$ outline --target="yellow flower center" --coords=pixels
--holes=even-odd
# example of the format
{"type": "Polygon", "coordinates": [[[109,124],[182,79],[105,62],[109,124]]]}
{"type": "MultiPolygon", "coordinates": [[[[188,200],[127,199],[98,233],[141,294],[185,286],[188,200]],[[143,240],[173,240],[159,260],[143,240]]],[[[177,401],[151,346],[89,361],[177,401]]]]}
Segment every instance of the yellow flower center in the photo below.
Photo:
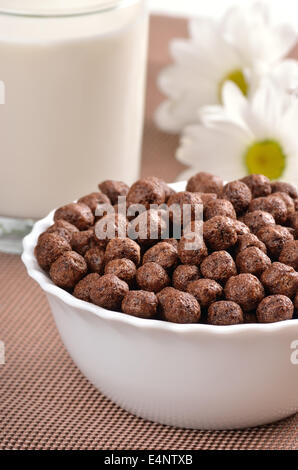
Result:
{"type": "Polygon", "coordinates": [[[249,86],[244,75],[243,71],[240,69],[236,69],[227,74],[220,82],[218,91],[219,97],[219,101],[222,102],[222,92],[224,84],[228,81],[231,81],[236,84],[243,94],[245,96],[249,95],[248,94],[248,90],[249,86]]]}
{"type": "Polygon", "coordinates": [[[250,174],[263,174],[272,180],[277,179],[282,176],[283,173],[286,166],[286,156],[283,152],[282,148],[278,142],[273,140],[265,140],[260,142],[257,142],[250,146],[245,155],[245,163],[250,174]]]}

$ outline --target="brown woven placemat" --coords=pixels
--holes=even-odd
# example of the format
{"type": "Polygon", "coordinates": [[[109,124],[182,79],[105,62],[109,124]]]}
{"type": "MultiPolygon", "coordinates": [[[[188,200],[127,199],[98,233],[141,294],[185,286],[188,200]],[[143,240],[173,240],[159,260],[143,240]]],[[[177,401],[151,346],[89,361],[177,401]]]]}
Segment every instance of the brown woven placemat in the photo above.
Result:
{"type": "MultiPolygon", "coordinates": [[[[102,395],[88,382],[72,362],[59,337],[46,300],[41,290],[27,275],[19,257],[0,253],[0,340],[5,341],[6,363],[0,366],[0,449],[73,449],[138,450],[142,449],[157,450],[234,449],[298,449],[298,415],[276,424],[242,431],[209,432],[178,429],[152,423],[136,417],[124,411],[102,395]]],[[[152,113],[161,97],[154,86],[157,70],[168,61],[167,50],[167,41],[172,35],[182,36],[186,34],[185,21],[174,19],[155,17],[153,21],[150,45],[149,88],[147,99],[151,102],[146,115],[143,174],[158,173],[170,180],[182,169],[174,160],[173,155],[178,137],[168,136],[156,130],[152,121],[152,113]]]]}

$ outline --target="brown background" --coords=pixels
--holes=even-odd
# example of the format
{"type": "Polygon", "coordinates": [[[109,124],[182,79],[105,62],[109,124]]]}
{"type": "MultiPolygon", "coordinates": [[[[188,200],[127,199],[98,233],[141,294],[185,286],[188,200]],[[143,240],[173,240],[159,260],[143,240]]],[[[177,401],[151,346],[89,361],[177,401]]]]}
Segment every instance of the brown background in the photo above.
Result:
{"type": "Polygon", "coordinates": [[[155,174],[169,182],[173,182],[181,171],[186,167],[179,163],[175,158],[175,152],[179,142],[179,136],[167,134],[158,129],[153,120],[154,113],[158,105],[164,98],[157,88],[156,83],[158,73],[163,67],[171,62],[168,50],[168,41],[174,37],[187,37],[187,22],[183,19],[157,16],[152,18],[151,23],[149,42],[149,59],[147,85],[145,124],[144,131],[142,167],[141,172],[143,176],[155,174]]]}
{"type": "MultiPolygon", "coordinates": [[[[145,449],[155,450],[230,449],[298,449],[298,415],[272,425],[240,431],[208,432],[178,429],[149,422],[127,413],[108,400],[85,379],[69,357],[59,337],[45,297],[39,288],[26,274],[18,256],[0,254],[0,339],[6,343],[6,365],[0,365],[0,449],[124,449],[128,450],[145,449]]],[[[149,74],[145,131],[143,174],[157,173],[172,181],[182,168],[174,159],[174,152],[178,142],[178,138],[161,133],[155,127],[152,120],[152,113],[162,98],[155,86],[156,75],[161,67],[168,62],[167,43],[172,36],[182,36],[186,34],[186,23],[182,20],[155,17],[152,21],[149,62],[149,74]]]]}

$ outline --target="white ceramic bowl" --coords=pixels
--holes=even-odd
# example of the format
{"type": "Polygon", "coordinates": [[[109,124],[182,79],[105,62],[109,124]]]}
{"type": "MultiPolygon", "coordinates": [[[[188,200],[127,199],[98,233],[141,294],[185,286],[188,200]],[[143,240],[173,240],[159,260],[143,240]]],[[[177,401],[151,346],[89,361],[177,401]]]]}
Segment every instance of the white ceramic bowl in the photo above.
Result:
{"type": "MultiPolygon", "coordinates": [[[[249,324],[223,327],[197,324],[182,325],[153,320],[140,319],[121,313],[109,311],[78,299],[55,285],[38,265],[34,256],[34,247],[38,237],[53,221],[53,211],[45,218],[36,223],[32,231],[24,240],[24,250],[22,258],[30,276],[35,279],[46,294],[62,339],[70,355],[83,374],[104,394],[123,408],[137,415],[157,422],[181,427],[205,429],[230,429],[254,426],[276,421],[298,412],[298,365],[295,360],[298,356],[294,348],[298,348],[298,319],[272,324],[249,324]]],[[[183,182],[172,186],[179,190],[184,188],[183,182]]]]}

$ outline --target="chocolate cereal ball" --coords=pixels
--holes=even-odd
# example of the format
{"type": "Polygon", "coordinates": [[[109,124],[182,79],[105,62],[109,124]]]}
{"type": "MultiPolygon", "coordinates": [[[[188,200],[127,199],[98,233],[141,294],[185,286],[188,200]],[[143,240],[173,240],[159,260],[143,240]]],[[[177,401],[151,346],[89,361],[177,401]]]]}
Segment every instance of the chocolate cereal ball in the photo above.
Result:
{"type": "Polygon", "coordinates": [[[297,293],[294,299],[294,304],[296,314],[298,311],[298,293],[297,293]]]}
{"type": "Polygon", "coordinates": [[[219,301],[211,304],[208,310],[208,315],[207,320],[209,324],[223,326],[241,324],[244,322],[244,317],[243,312],[240,306],[236,303],[232,301],[228,301],[222,300],[224,301],[219,301]]]}
{"type": "Polygon", "coordinates": [[[189,283],[187,287],[187,292],[195,297],[199,303],[201,307],[205,308],[210,307],[211,303],[215,302],[221,298],[223,294],[223,289],[220,284],[215,281],[211,279],[199,279],[189,283]]]}
{"type": "Polygon", "coordinates": [[[267,249],[265,244],[258,239],[256,235],[250,233],[250,234],[239,235],[238,240],[236,246],[236,253],[238,253],[248,248],[249,247],[254,246],[258,248],[266,254],[267,254],[267,249]]]}
{"type": "Polygon", "coordinates": [[[145,248],[150,246],[166,236],[168,236],[168,221],[166,216],[165,218],[166,212],[163,210],[157,210],[151,209],[140,214],[130,222],[128,229],[128,235],[132,240],[137,240],[140,245],[145,248]]]}
{"type": "Polygon", "coordinates": [[[165,196],[166,198],[165,200],[166,204],[169,198],[170,197],[176,193],[176,191],[168,185],[166,185],[165,190],[165,196]]]}
{"type": "Polygon", "coordinates": [[[39,265],[41,268],[47,271],[50,267],[52,263],[64,253],[71,250],[71,246],[65,238],[61,236],[56,233],[43,233],[39,238],[37,244],[35,248],[35,255],[39,265]]]}
{"type": "Polygon", "coordinates": [[[79,281],[75,286],[73,293],[74,296],[80,299],[85,301],[90,302],[90,291],[91,289],[99,279],[100,278],[99,274],[95,273],[91,273],[86,276],[79,281]]]}
{"type": "Polygon", "coordinates": [[[201,272],[204,277],[208,279],[212,279],[219,282],[225,282],[229,278],[236,275],[237,271],[235,263],[232,257],[228,252],[224,251],[217,251],[219,252],[214,252],[204,259],[200,266],[201,272]]]}
{"type": "Polygon", "coordinates": [[[298,211],[298,198],[296,198],[295,200],[294,198],[295,211],[298,211]]]}
{"type": "Polygon", "coordinates": [[[195,234],[188,233],[183,235],[180,240],[178,246],[178,255],[180,259],[182,264],[192,264],[199,265],[202,261],[208,254],[207,248],[204,241],[200,236],[196,236],[195,234]]]}
{"type": "Polygon", "coordinates": [[[78,233],[80,231],[74,225],[62,219],[56,222],[47,229],[45,233],[55,233],[61,236],[67,240],[69,242],[71,242],[72,236],[74,233],[78,233]]]}
{"type": "Polygon", "coordinates": [[[107,240],[110,240],[116,237],[120,237],[124,238],[127,234],[128,222],[125,216],[116,212],[105,215],[99,220],[95,223],[94,230],[94,236],[97,243],[102,244],[107,240]]]}
{"type": "Polygon", "coordinates": [[[198,279],[202,276],[200,276],[199,268],[196,266],[183,264],[185,265],[179,265],[175,270],[173,273],[172,279],[173,287],[178,290],[185,291],[187,290],[187,287],[190,282],[198,279]]]}
{"type": "Polygon", "coordinates": [[[200,306],[196,299],[191,294],[181,291],[177,291],[173,289],[173,290],[167,292],[162,300],[162,313],[163,317],[166,321],[183,324],[191,323],[195,323],[199,322],[201,315],[201,311],[200,306]]]}
{"type": "Polygon", "coordinates": [[[277,225],[273,226],[269,225],[271,226],[266,226],[260,229],[257,233],[257,237],[266,245],[268,252],[273,258],[278,259],[284,246],[287,241],[293,240],[293,235],[288,231],[286,227],[281,226],[277,225]]]}
{"type": "Polygon", "coordinates": [[[291,300],[287,296],[283,295],[271,295],[262,300],[262,301],[258,306],[256,313],[258,321],[261,323],[271,323],[289,320],[293,318],[294,310],[294,306],[291,300]]]}
{"type": "Polygon", "coordinates": [[[250,233],[250,230],[248,226],[244,223],[239,220],[235,220],[234,222],[234,226],[236,230],[238,237],[241,235],[248,234],[250,233]]]}
{"type": "Polygon", "coordinates": [[[285,243],[280,255],[279,260],[279,262],[288,265],[292,267],[297,271],[298,271],[298,240],[293,240],[285,243]]]}
{"type": "Polygon", "coordinates": [[[163,186],[157,181],[149,177],[150,178],[144,178],[139,180],[132,185],[127,195],[127,205],[136,204],[140,204],[144,206],[148,210],[151,204],[155,204],[159,205],[165,203],[165,191],[163,186]]]}
{"type": "Polygon", "coordinates": [[[155,317],[157,313],[158,301],[156,296],[153,292],[149,292],[141,290],[137,291],[131,291],[126,294],[122,302],[121,308],[124,313],[141,318],[145,318],[147,319],[155,317]]]}
{"type": "Polygon", "coordinates": [[[87,251],[89,250],[91,242],[92,241],[94,236],[94,232],[93,229],[88,229],[90,230],[79,231],[75,233],[72,235],[71,244],[73,250],[84,256],[87,251]]]}
{"type": "Polygon", "coordinates": [[[186,221],[189,223],[191,221],[199,218],[202,213],[203,216],[203,205],[202,200],[199,194],[186,191],[182,191],[174,194],[168,200],[167,204],[169,208],[169,215],[171,222],[185,224],[185,218],[190,218],[186,221]],[[183,205],[189,206],[189,212],[185,212],[183,205]]]}
{"type": "Polygon", "coordinates": [[[166,301],[170,298],[178,293],[178,292],[179,291],[172,287],[166,287],[157,293],[157,297],[159,304],[160,310],[163,310],[163,306],[164,306],[166,301]]]}
{"type": "Polygon", "coordinates": [[[254,312],[248,312],[244,313],[244,323],[248,323],[250,324],[259,322],[257,320],[256,313],[254,312]]]}
{"type": "Polygon", "coordinates": [[[278,197],[282,199],[286,205],[287,209],[287,215],[288,217],[295,212],[295,206],[294,201],[287,193],[283,192],[277,192],[271,195],[274,196],[278,197]]]}
{"type": "Polygon", "coordinates": [[[178,263],[178,254],[177,249],[170,244],[165,242],[160,242],[155,245],[146,251],[143,257],[143,264],[150,262],[155,262],[161,266],[165,269],[171,269],[175,267],[178,263]]]}
{"type": "Polygon", "coordinates": [[[286,222],[288,216],[288,212],[286,204],[283,199],[277,196],[273,195],[268,195],[270,196],[257,198],[252,200],[249,206],[249,212],[254,212],[252,211],[260,210],[265,212],[269,212],[274,218],[277,224],[282,224],[286,222]]]}
{"type": "Polygon", "coordinates": [[[70,223],[76,226],[80,230],[85,230],[92,226],[94,222],[94,216],[90,208],[86,204],[80,203],[71,203],[59,208],[55,211],[54,218],[55,222],[61,219],[65,220],[70,223]]]}
{"type": "Polygon", "coordinates": [[[222,190],[223,186],[223,181],[220,177],[204,172],[200,172],[190,178],[188,182],[186,187],[186,191],[195,192],[209,193],[213,193],[220,194],[222,190]]]}
{"type": "Polygon", "coordinates": [[[166,203],[169,198],[169,197],[176,193],[176,191],[169,187],[167,183],[162,179],[158,177],[154,176],[147,176],[146,179],[149,180],[153,180],[163,188],[165,193],[165,201],[166,203]]]}
{"type": "Polygon", "coordinates": [[[265,197],[271,194],[271,185],[270,181],[266,176],[258,174],[252,174],[250,175],[245,177],[240,180],[245,183],[249,188],[251,191],[253,199],[254,198],[265,197]]]}
{"type": "Polygon", "coordinates": [[[268,293],[273,294],[278,294],[285,295],[290,298],[293,298],[297,292],[298,288],[298,273],[291,267],[279,262],[275,262],[265,271],[264,271],[261,277],[261,281],[268,293]]]}
{"type": "Polygon", "coordinates": [[[289,221],[290,227],[294,229],[295,233],[294,234],[295,239],[298,239],[298,213],[296,210],[296,212],[290,215],[289,217],[289,221]]]}
{"type": "Polygon", "coordinates": [[[82,197],[78,200],[78,203],[83,203],[88,206],[91,210],[94,215],[99,204],[106,204],[110,205],[112,203],[111,202],[107,196],[101,192],[94,192],[82,197]]]}
{"type": "Polygon", "coordinates": [[[87,264],[88,270],[91,272],[95,273],[102,274],[104,269],[104,260],[105,254],[104,250],[99,247],[95,247],[91,248],[85,253],[84,258],[87,264]]]}
{"type": "Polygon", "coordinates": [[[162,239],[163,242],[171,244],[176,250],[178,250],[178,246],[179,240],[178,240],[175,238],[169,238],[165,239],[162,239]]]}
{"type": "Polygon", "coordinates": [[[236,276],[230,277],[225,286],[224,291],[226,299],[235,302],[239,304],[244,312],[249,312],[255,310],[260,302],[264,298],[265,294],[263,286],[256,276],[248,273],[243,273],[236,276]]]}
{"type": "Polygon", "coordinates": [[[204,216],[205,220],[208,220],[216,216],[224,216],[229,217],[233,219],[236,219],[236,213],[232,204],[230,201],[223,199],[216,199],[213,201],[209,202],[204,211],[204,216]]]}
{"type": "Polygon", "coordinates": [[[275,220],[273,216],[269,213],[264,211],[258,210],[255,211],[246,213],[243,219],[244,222],[249,228],[252,233],[257,234],[258,230],[259,230],[263,227],[269,225],[275,225],[275,220]]]}
{"type": "Polygon", "coordinates": [[[90,291],[90,297],[92,302],[97,305],[103,308],[110,310],[114,310],[119,311],[121,307],[122,300],[129,290],[128,284],[116,276],[112,274],[106,274],[100,278],[92,287],[90,291]]]}
{"type": "Polygon", "coordinates": [[[105,250],[106,247],[109,241],[109,239],[103,239],[101,240],[96,237],[95,233],[93,233],[93,237],[90,240],[89,244],[89,248],[97,247],[103,249],[101,250],[105,250]]]}
{"type": "Polygon", "coordinates": [[[203,231],[204,235],[204,239],[207,245],[213,250],[225,250],[232,247],[236,244],[238,238],[236,229],[234,225],[233,219],[227,217],[221,216],[216,216],[204,222],[203,231]]]}
{"type": "Polygon", "coordinates": [[[205,193],[200,192],[196,193],[198,194],[202,201],[204,208],[212,201],[216,200],[217,198],[217,194],[215,193],[205,193]]]}
{"type": "Polygon", "coordinates": [[[289,232],[293,237],[295,240],[295,229],[291,228],[293,227],[286,226],[286,227],[289,232]]]}
{"type": "Polygon", "coordinates": [[[106,195],[111,202],[112,206],[118,203],[118,197],[123,196],[127,196],[129,189],[129,187],[123,182],[121,181],[107,180],[99,184],[98,187],[102,193],[106,195]]]}
{"type": "Polygon", "coordinates": [[[157,293],[166,287],[170,285],[170,279],[166,271],[158,264],[154,262],[148,262],[140,267],[137,271],[136,276],[137,283],[139,287],[143,290],[157,293]]]}
{"type": "Polygon", "coordinates": [[[106,248],[105,255],[105,264],[112,260],[117,259],[126,258],[131,260],[135,265],[139,265],[141,260],[140,247],[135,241],[128,238],[115,238],[110,240],[106,248]]]}
{"type": "Polygon", "coordinates": [[[296,187],[289,183],[277,181],[271,183],[272,193],[281,193],[279,192],[287,193],[290,197],[294,199],[298,198],[298,194],[297,189],[296,187]]]}
{"type": "Polygon", "coordinates": [[[85,261],[83,257],[77,253],[73,251],[67,251],[60,256],[51,266],[49,274],[53,282],[58,286],[66,289],[70,289],[74,287],[82,277],[86,274],[87,270],[87,266],[85,261]]]}
{"type": "Polygon", "coordinates": [[[122,259],[117,259],[109,261],[106,265],[104,270],[105,274],[112,274],[116,276],[120,279],[126,282],[130,287],[134,284],[136,273],[136,267],[134,263],[129,259],[124,258],[122,259]]]}
{"type": "Polygon", "coordinates": [[[221,195],[222,198],[227,200],[231,202],[238,216],[247,210],[252,199],[252,194],[249,188],[244,182],[240,181],[234,181],[226,184],[223,188],[221,195]]]}
{"type": "Polygon", "coordinates": [[[256,247],[249,247],[238,254],[236,258],[236,263],[239,273],[249,273],[253,274],[258,277],[271,265],[271,261],[269,257],[262,251],[256,247]]]}

